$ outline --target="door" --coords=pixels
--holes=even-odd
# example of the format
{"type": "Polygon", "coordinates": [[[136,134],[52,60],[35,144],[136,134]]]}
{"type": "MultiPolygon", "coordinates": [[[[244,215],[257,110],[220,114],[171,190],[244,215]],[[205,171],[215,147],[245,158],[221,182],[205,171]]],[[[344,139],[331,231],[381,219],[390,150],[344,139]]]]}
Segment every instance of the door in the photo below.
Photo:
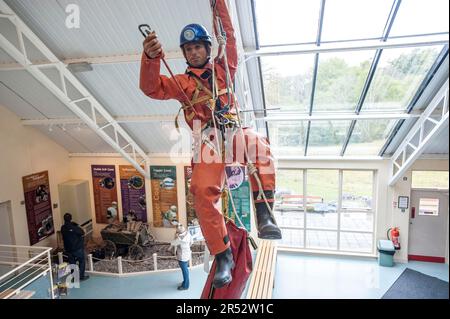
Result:
{"type": "Polygon", "coordinates": [[[448,193],[434,190],[415,190],[413,189],[411,193],[411,205],[408,256],[410,260],[417,260],[437,262],[445,262],[446,237],[448,218],[448,193]]]}
{"type": "Polygon", "coordinates": [[[15,243],[13,233],[13,229],[11,213],[11,202],[9,201],[7,202],[0,203],[0,245],[14,245],[15,243]]]}

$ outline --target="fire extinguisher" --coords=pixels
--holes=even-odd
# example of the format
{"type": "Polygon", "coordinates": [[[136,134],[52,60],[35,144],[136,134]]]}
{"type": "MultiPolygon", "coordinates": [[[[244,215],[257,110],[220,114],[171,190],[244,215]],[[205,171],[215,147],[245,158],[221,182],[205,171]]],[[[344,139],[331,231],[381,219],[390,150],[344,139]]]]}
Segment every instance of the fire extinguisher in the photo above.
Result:
{"type": "Polygon", "coordinates": [[[394,245],[395,250],[399,250],[401,248],[400,245],[400,238],[399,227],[395,227],[393,228],[389,228],[387,232],[387,235],[388,239],[392,241],[394,245]]]}

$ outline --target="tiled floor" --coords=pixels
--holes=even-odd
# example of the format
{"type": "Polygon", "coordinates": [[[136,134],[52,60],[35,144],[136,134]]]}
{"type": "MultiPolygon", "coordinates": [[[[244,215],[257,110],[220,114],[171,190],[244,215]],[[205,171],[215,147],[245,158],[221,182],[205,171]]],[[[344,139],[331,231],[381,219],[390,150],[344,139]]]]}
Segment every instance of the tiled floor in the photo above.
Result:
{"type": "MultiPolygon", "coordinates": [[[[279,252],[278,255],[274,289],[273,294],[273,299],[343,299],[380,299],[402,272],[407,267],[441,279],[447,281],[449,280],[449,266],[445,264],[418,262],[411,262],[407,264],[397,264],[393,267],[380,267],[375,259],[301,254],[297,253],[279,252]]],[[[191,288],[186,291],[179,291],[175,288],[181,280],[181,271],[159,273],[120,278],[100,276],[93,276],[88,280],[81,283],[80,289],[70,289],[67,299],[89,299],[93,298],[120,299],[198,299],[201,294],[207,275],[201,266],[191,270],[191,288]]],[[[42,278],[39,283],[34,283],[34,288],[41,291],[33,297],[38,298],[45,298],[45,293],[48,286],[48,278],[42,278]]],[[[247,295],[244,291],[243,298],[247,295]]]]}
{"type": "Polygon", "coordinates": [[[382,267],[378,265],[376,259],[333,256],[301,255],[294,253],[283,253],[278,254],[274,293],[272,298],[295,299],[349,299],[380,299],[384,294],[407,267],[441,279],[447,281],[449,276],[449,266],[445,264],[418,262],[410,262],[406,264],[397,264],[393,267],[382,267]]]}

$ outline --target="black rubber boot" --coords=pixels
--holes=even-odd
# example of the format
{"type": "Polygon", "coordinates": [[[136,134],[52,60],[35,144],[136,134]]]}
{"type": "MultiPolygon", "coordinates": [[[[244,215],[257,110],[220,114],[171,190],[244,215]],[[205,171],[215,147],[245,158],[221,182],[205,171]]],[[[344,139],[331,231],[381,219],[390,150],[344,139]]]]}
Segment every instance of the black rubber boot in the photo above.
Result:
{"type": "MultiPolygon", "coordinates": [[[[283,238],[282,237],[281,231],[276,224],[276,221],[272,217],[268,208],[265,202],[258,202],[260,203],[255,203],[257,220],[258,238],[265,239],[274,240],[283,238]]],[[[273,199],[273,191],[263,191],[267,199],[273,199]]],[[[254,192],[253,195],[256,201],[259,192],[254,192]]],[[[267,202],[273,212],[273,202],[267,202]]]]}
{"type": "Polygon", "coordinates": [[[233,255],[230,247],[224,251],[220,253],[215,255],[216,267],[215,273],[213,281],[213,286],[216,288],[220,288],[226,285],[232,281],[231,271],[234,267],[233,255]]]}

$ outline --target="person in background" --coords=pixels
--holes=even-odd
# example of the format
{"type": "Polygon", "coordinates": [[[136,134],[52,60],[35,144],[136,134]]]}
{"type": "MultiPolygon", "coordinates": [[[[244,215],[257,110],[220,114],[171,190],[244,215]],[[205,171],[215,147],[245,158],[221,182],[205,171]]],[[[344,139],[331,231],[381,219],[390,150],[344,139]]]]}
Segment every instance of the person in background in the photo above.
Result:
{"type": "Polygon", "coordinates": [[[192,238],[188,230],[181,224],[179,224],[176,231],[175,235],[175,239],[171,243],[170,248],[175,247],[177,259],[183,275],[183,282],[178,286],[177,290],[187,290],[189,287],[189,270],[188,265],[191,258],[191,252],[192,238]]]}
{"type": "Polygon", "coordinates": [[[61,228],[61,233],[63,238],[64,246],[65,253],[67,254],[69,264],[74,264],[75,266],[78,261],[80,280],[83,281],[89,278],[89,276],[85,274],[85,262],[84,239],[84,230],[76,223],[72,221],[72,216],[69,212],[64,215],[64,224],[61,228]]]}

